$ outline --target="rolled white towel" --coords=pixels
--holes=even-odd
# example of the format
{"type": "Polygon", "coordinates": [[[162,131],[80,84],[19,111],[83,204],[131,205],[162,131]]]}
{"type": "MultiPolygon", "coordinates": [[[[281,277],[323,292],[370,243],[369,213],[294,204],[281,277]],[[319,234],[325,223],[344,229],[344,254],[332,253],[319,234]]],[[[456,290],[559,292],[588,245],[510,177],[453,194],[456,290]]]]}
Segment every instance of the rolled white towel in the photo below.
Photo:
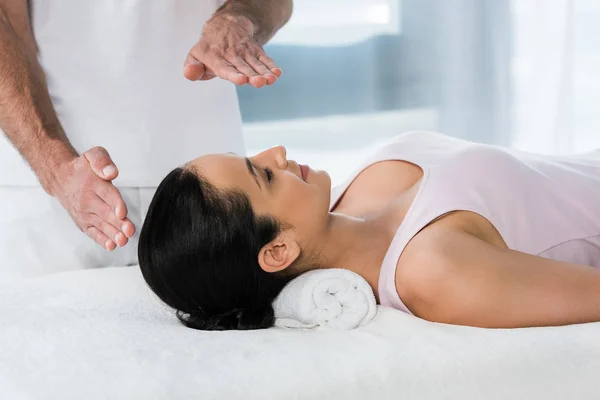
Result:
{"type": "Polygon", "coordinates": [[[274,326],[288,328],[319,329],[342,330],[351,329],[364,325],[373,319],[377,310],[375,297],[369,284],[359,275],[346,269],[321,269],[307,272],[295,278],[286,285],[273,304],[276,319],[274,326]]]}

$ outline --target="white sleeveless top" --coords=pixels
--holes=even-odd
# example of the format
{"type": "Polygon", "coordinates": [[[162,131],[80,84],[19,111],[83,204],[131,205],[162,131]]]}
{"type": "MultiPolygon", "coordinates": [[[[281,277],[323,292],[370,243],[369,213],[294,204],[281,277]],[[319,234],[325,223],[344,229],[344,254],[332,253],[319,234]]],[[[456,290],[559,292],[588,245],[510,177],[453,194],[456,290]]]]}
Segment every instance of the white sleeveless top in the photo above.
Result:
{"type": "Polygon", "coordinates": [[[470,142],[432,132],[409,132],[396,137],[371,156],[342,184],[332,189],[330,210],[353,181],[365,168],[377,162],[387,160],[404,160],[423,168],[424,175],[417,193],[393,239],[383,261],[378,284],[380,303],[410,313],[398,295],[395,284],[395,273],[398,259],[409,241],[423,228],[436,218],[451,211],[462,210],[474,212],[486,218],[498,231],[510,249],[557,260],[600,268],[600,151],[577,155],[556,157],[537,155],[504,148],[470,142]]]}
{"type": "MultiPolygon", "coordinates": [[[[30,0],[32,26],[39,49],[39,60],[46,74],[52,100],[69,139],[80,153],[97,145],[106,147],[120,170],[120,176],[114,183],[119,186],[156,186],[171,169],[205,153],[235,152],[244,154],[240,114],[234,85],[221,79],[197,82],[187,81],[183,75],[183,66],[187,53],[200,37],[204,23],[218,7],[219,0],[188,0],[166,1],[136,0],[30,0]]],[[[2,132],[0,132],[0,185],[37,186],[35,176],[2,132]]]]}

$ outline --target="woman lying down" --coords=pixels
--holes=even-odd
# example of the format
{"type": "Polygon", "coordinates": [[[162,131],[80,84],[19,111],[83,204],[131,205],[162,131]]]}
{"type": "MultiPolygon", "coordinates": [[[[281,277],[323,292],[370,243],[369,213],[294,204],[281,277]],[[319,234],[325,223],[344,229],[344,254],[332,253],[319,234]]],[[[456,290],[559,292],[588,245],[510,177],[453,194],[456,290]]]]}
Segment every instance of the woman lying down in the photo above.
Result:
{"type": "Polygon", "coordinates": [[[288,160],[284,147],[275,147],[248,159],[232,154],[206,155],[172,171],[161,183],[151,203],[139,239],[139,266],[148,285],[166,304],[177,310],[177,317],[188,327],[207,330],[270,328],[274,322],[273,301],[289,280],[311,269],[344,268],[361,275],[373,289],[379,303],[431,321],[480,327],[501,328],[559,325],[600,321],[600,269],[592,268],[600,266],[600,151],[568,157],[542,156],[465,141],[431,132],[408,132],[394,138],[355,169],[345,183],[332,189],[328,174],[288,160]]]}

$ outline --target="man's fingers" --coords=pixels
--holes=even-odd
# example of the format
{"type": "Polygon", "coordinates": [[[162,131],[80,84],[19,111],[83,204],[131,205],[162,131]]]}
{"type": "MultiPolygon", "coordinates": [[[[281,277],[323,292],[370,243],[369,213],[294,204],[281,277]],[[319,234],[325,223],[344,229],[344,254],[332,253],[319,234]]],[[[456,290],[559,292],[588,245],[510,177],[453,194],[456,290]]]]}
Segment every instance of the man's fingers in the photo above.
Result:
{"type": "Polygon", "coordinates": [[[205,73],[205,68],[204,64],[200,63],[201,64],[189,64],[184,67],[184,77],[189,80],[191,81],[206,80],[204,79],[205,73]]]}
{"type": "Polygon", "coordinates": [[[132,238],[135,233],[135,227],[131,221],[127,219],[123,219],[125,220],[122,220],[121,231],[125,234],[127,238],[132,238]]]}
{"type": "Polygon", "coordinates": [[[237,70],[248,78],[248,82],[253,86],[258,88],[263,86],[267,83],[267,79],[261,75],[250,66],[245,60],[240,57],[232,57],[226,60],[233,65],[237,70]]]}
{"type": "Polygon", "coordinates": [[[117,188],[110,184],[103,182],[98,182],[93,189],[95,193],[100,199],[104,203],[108,204],[111,210],[116,216],[118,218],[122,220],[126,217],[128,212],[126,204],[123,200],[117,188]]]}
{"type": "Polygon", "coordinates": [[[128,243],[128,239],[123,232],[122,232],[116,227],[111,223],[102,217],[98,215],[92,215],[90,219],[91,224],[98,229],[118,246],[121,247],[128,243]]]}
{"type": "Polygon", "coordinates": [[[193,48],[188,55],[184,67],[184,75],[191,80],[208,80],[217,76],[221,78],[229,81],[237,85],[242,85],[248,82],[248,78],[237,70],[234,66],[219,55],[213,55],[202,58],[206,62],[201,62],[191,53],[195,50],[193,48]]]}
{"type": "Polygon", "coordinates": [[[117,247],[121,247],[127,244],[129,239],[134,233],[134,229],[132,221],[119,219],[109,205],[102,199],[96,195],[88,201],[84,210],[85,216],[83,220],[85,221],[83,230],[99,244],[108,250],[112,250],[117,247]]]}
{"type": "Polygon", "coordinates": [[[282,74],[282,70],[276,65],[274,61],[263,52],[260,52],[257,58],[262,63],[272,72],[279,78],[282,74]]]}
{"type": "Polygon", "coordinates": [[[188,55],[184,64],[184,76],[189,80],[195,81],[198,80],[203,80],[204,76],[206,72],[206,68],[204,64],[196,59],[191,52],[188,55]]]}
{"type": "Polygon", "coordinates": [[[216,75],[211,72],[210,71],[207,67],[206,70],[202,78],[198,80],[205,81],[212,79],[216,77],[216,75]]]}
{"type": "Polygon", "coordinates": [[[213,74],[229,81],[237,85],[242,85],[249,82],[249,80],[247,76],[239,71],[230,63],[224,59],[214,61],[215,66],[212,68],[213,74]]]}
{"type": "Polygon", "coordinates": [[[111,251],[116,248],[116,244],[97,228],[94,226],[90,226],[83,231],[98,244],[107,250],[111,251]]]}
{"type": "Polygon", "coordinates": [[[97,176],[105,180],[110,181],[114,179],[118,176],[118,170],[116,166],[112,160],[108,152],[102,147],[97,146],[83,153],[83,155],[87,160],[91,166],[92,169],[97,176]]]}
{"type": "MultiPolygon", "coordinates": [[[[135,228],[133,224],[129,219],[125,218],[120,218],[108,204],[101,198],[97,196],[98,204],[90,211],[100,217],[103,220],[115,227],[118,231],[123,233],[126,238],[131,238],[135,233],[135,228]]],[[[109,237],[114,238],[114,237],[109,235],[109,237]]]]}
{"type": "Polygon", "coordinates": [[[248,54],[245,59],[248,65],[252,67],[254,71],[255,71],[266,79],[266,84],[269,85],[273,84],[277,80],[277,76],[275,76],[273,72],[269,70],[266,66],[255,57],[248,54]]]}
{"type": "Polygon", "coordinates": [[[135,230],[130,220],[126,219],[122,220],[116,217],[116,216],[107,205],[103,207],[99,207],[95,213],[97,217],[101,219],[103,224],[104,223],[111,225],[109,226],[105,226],[100,223],[96,223],[95,225],[104,232],[119,245],[127,243],[127,239],[133,236],[135,230]],[[113,230],[110,226],[115,228],[113,230]],[[104,230],[105,227],[108,230],[104,230]],[[116,236],[120,233],[120,236],[116,236]],[[122,239],[118,239],[121,237],[122,235],[122,239]]]}

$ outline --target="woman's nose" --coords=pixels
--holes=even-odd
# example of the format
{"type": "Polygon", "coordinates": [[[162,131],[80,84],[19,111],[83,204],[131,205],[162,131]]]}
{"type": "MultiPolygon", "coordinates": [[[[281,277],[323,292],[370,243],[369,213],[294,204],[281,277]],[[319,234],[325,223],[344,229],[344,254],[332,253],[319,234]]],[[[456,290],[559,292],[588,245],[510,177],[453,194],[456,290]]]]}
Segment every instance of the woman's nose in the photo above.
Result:
{"type": "Polygon", "coordinates": [[[256,158],[262,159],[263,162],[270,164],[275,163],[279,169],[283,169],[287,168],[288,163],[287,158],[287,152],[284,146],[276,146],[264,151],[256,156],[256,158]]]}
{"type": "Polygon", "coordinates": [[[271,150],[275,153],[274,154],[277,164],[279,168],[283,169],[287,168],[288,161],[287,158],[287,151],[285,147],[283,146],[276,146],[271,150]]]}

